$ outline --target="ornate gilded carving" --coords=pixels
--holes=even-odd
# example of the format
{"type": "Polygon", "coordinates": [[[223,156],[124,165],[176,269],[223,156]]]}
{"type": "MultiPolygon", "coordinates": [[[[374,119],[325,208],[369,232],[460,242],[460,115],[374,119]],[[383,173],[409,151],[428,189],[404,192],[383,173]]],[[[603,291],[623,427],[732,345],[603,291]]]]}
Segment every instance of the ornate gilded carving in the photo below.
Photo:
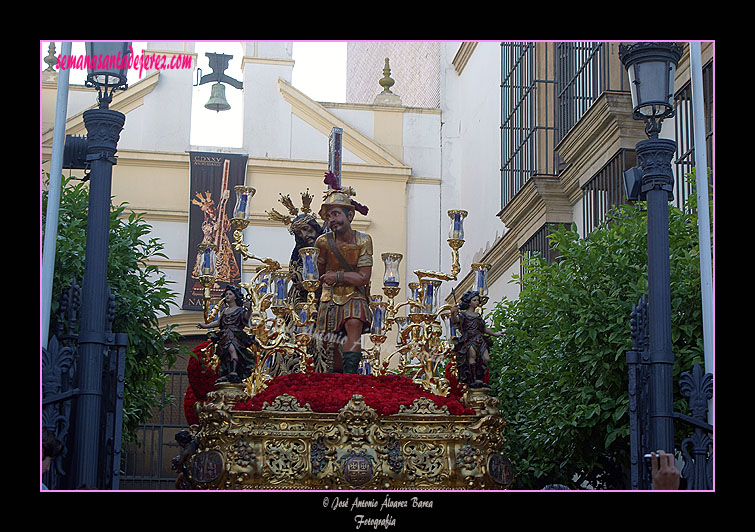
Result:
{"type": "Polygon", "coordinates": [[[301,481],[308,472],[308,465],[306,459],[307,444],[302,440],[291,440],[283,438],[267,439],[263,444],[264,458],[264,463],[262,471],[263,478],[269,483],[273,485],[301,481]]]}
{"type": "Polygon", "coordinates": [[[468,388],[463,397],[462,398],[462,404],[474,410],[479,414],[488,415],[499,413],[497,406],[499,402],[497,398],[489,396],[487,390],[476,388],[468,388]]]}
{"type": "Polygon", "coordinates": [[[266,410],[282,412],[312,412],[311,408],[308,404],[303,406],[300,405],[295,397],[285,394],[275,398],[271,405],[267,402],[263,403],[262,410],[266,410]]]}
{"type": "Polygon", "coordinates": [[[476,391],[474,404],[481,409],[474,415],[450,415],[446,406],[438,407],[428,398],[419,398],[393,415],[380,415],[357,394],[337,413],[314,413],[309,405],[300,405],[294,397],[283,394],[257,411],[236,411],[233,406],[243,395],[242,385],[230,385],[208,394],[208,400],[197,408],[200,421],[193,434],[200,447],[187,461],[184,486],[196,489],[504,489],[510,484],[513,473],[511,465],[500,452],[505,422],[499,411],[491,412],[495,403],[485,396],[484,390],[476,391]]]}
{"type": "Polygon", "coordinates": [[[437,442],[415,441],[404,444],[403,451],[406,456],[405,467],[407,481],[417,487],[424,487],[429,484],[444,485],[450,476],[450,471],[446,464],[447,449],[444,442],[437,442]]]}
{"type": "Polygon", "coordinates": [[[399,414],[443,414],[448,415],[449,413],[447,406],[438,407],[431,399],[423,397],[417,399],[410,405],[408,407],[404,405],[400,406],[399,410],[399,414]]]}

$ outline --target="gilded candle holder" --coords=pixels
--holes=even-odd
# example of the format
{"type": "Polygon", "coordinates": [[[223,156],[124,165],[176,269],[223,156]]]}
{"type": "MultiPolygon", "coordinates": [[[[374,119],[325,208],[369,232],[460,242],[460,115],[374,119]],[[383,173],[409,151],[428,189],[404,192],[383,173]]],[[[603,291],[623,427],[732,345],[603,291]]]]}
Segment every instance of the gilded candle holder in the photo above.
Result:
{"type": "Polygon", "coordinates": [[[307,315],[309,320],[312,321],[315,310],[315,293],[320,287],[318,264],[319,249],[314,247],[306,247],[299,250],[299,254],[302,261],[302,287],[308,292],[307,297],[307,315]]]}
{"type": "Polygon", "coordinates": [[[251,199],[257,191],[252,187],[241,185],[236,185],[234,189],[236,200],[231,221],[231,222],[235,229],[242,229],[249,225],[252,216],[251,203],[251,199]]]}
{"type": "Polygon", "coordinates": [[[314,324],[312,317],[310,305],[307,303],[298,303],[295,309],[296,318],[295,321],[295,330],[294,339],[299,349],[300,354],[299,365],[300,371],[305,374],[311,374],[314,370],[314,361],[308,350],[308,346],[312,339],[314,324]]]}
{"type": "Polygon", "coordinates": [[[215,282],[216,278],[216,255],[218,247],[212,243],[201,243],[197,246],[199,258],[199,272],[198,281],[203,287],[203,309],[206,324],[208,318],[209,306],[211,298],[211,289],[215,282]]]}
{"type": "Polygon", "coordinates": [[[388,319],[388,303],[381,300],[382,296],[373,296],[370,306],[372,313],[370,339],[373,344],[373,348],[365,350],[367,356],[364,362],[368,363],[372,373],[378,375],[382,374],[385,368],[381,366],[380,353],[381,347],[387,338],[386,332],[391,328],[388,319]]]}
{"type": "Polygon", "coordinates": [[[447,241],[452,251],[452,262],[451,273],[455,280],[460,270],[459,249],[464,245],[464,229],[463,224],[464,220],[469,213],[465,210],[449,210],[448,212],[451,222],[447,241]]]}
{"type": "Polygon", "coordinates": [[[270,308],[274,315],[280,318],[290,313],[291,309],[288,304],[287,298],[288,294],[288,285],[290,278],[289,272],[282,270],[278,270],[271,273],[270,283],[271,303],[270,308]]]}
{"type": "Polygon", "coordinates": [[[480,306],[484,306],[489,301],[488,292],[488,272],[492,265],[485,263],[474,263],[470,265],[474,274],[473,289],[479,292],[480,306]]]}
{"type": "Polygon", "coordinates": [[[252,287],[258,296],[263,296],[268,293],[270,285],[270,269],[266,266],[256,266],[255,275],[252,281],[252,287]]]}

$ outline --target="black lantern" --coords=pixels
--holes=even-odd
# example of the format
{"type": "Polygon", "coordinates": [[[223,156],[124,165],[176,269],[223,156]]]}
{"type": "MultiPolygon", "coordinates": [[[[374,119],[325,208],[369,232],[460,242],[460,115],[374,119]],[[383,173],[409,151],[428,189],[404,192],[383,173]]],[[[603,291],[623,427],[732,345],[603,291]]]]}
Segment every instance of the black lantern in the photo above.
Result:
{"type": "Polygon", "coordinates": [[[109,105],[115,90],[123,90],[127,88],[127,73],[131,50],[131,42],[86,42],[85,46],[87,58],[89,62],[87,79],[84,86],[97,88],[99,94],[98,99],[101,108],[106,109],[109,105]]]}
{"type": "Polygon", "coordinates": [[[627,70],[629,78],[634,119],[643,119],[646,123],[646,131],[648,135],[657,135],[660,131],[662,119],[674,116],[674,84],[676,69],[682,54],[682,47],[674,43],[663,43],[641,42],[626,45],[621,44],[619,48],[619,57],[627,70]]]}
{"type": "Polygon", "coordinates": [[[635,43],[619,47],[619,56],[628,72],[631,90],[633,118],[644,121],[648,138],[637,143],[636,150],[639,168],[632,168],[624,173],[626,192],[630,200],[639,199],[647,201],[648,290],[647,307],[647,330],[648,344],[643,355],[649,364],[649,376],[646,384],[637,392],[647,406],[647,415],[642,411],[643,421],[630,428],[632,432],[632,475],[636,478],[645,453],[659,450],[674,453],[673,376],[674,355],[672,345],[668,201],[673,198],[673,174],[671,162],[676,150],[676,142],[659,137],[663,119],[674,116],[674,86],[676,67],[682,53],[682,47],[673,43],[635,43]]]}

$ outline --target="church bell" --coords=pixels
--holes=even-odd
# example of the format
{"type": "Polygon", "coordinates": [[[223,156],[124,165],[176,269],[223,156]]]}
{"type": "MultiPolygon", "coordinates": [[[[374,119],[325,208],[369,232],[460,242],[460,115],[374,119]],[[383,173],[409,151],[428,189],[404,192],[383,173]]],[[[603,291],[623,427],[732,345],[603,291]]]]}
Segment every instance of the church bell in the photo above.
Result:
{"type": "Polygon", "coordinates": [[[225,95],[225,85],[219,82],[212,84],[210,100],[205,104],[205,108],[218,112],[220,111],[229,110],[231,107],[227,101],[225,95]]]}

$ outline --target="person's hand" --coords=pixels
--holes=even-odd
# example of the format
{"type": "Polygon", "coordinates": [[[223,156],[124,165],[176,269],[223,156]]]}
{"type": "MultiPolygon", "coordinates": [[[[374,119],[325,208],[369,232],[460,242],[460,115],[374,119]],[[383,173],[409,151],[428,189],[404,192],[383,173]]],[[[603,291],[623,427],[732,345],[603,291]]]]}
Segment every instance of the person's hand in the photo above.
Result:
{"type": "Polygon", "coordinates": [[[328,285],[332,285],[336,284],[337,280],[337,273],[335,272],[330,271],[325,273],[321,275],[320,279],[323,283],[328,285]]]}
{"type": "Polygon", "coordinates": [[[674,456],[663,451],[659,450],[658,452],[651,452],[651,474],[653,490],[678,490],[680,482],[680,471],[675,467],[674,456]]]}

